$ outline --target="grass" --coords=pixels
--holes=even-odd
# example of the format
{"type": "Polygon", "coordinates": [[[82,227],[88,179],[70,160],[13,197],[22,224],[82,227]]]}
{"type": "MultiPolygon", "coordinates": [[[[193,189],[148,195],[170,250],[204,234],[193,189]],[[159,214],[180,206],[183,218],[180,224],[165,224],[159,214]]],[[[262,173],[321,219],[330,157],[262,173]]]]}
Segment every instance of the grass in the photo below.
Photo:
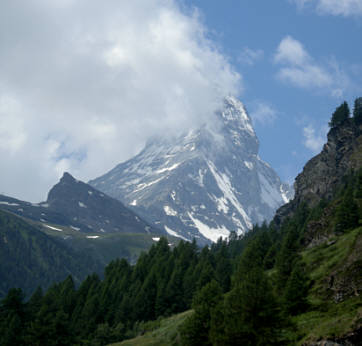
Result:
{"type": "Polygon", "coordinates": [[[178,328],[184,321],[192,312],[191,310],[184,312],[159,321],[155,321],[150,323],[145,324],[146,332],[145,334],[136,338],[113,344],[110,346],[174,346],[179,345],[179,337],[178,328]]]}
{"type": "Polygon", "coordinates": [[[312,310],[306,313],[297,316],[292,319],[297,329],[295,335],[296,339],[299,339],[298,345],[302,345],[304,343],[318,340],[328,338],[342,337],[352,330],[356,324],[361,323],[362,315],[362,302],[360,297],[353,297],[341,303],[327,303],[325,307],[326,311],[316,310],[312,310]]]}
{"type": "Polygon", "coordinates": [[[330,239],[335,243],[331,245],[323,244],[314,248],[303,251],[302,257],[307,266],[310,278],[318,284],[339,265],[343,265],[344,261],[352,251],[357,238],[362,235],[362,228],[358,228],[341,236],[330,239]]]}
{"type": "Polygon", "coordinates": [[[351,255],[355,256],[354,261],[361,259],[362,255],[360,251],[355,246],[358,240],[362,235],[362,228],[360,227],[334,239],[335,242],[329,246],[324,244],[314,248],[303,251],[302,256],[313,284],[308,297],[310,305],[309,311],[292,318],[296,328],[294,339],[299,340],[297,344],[301,345],[306,342],[316,341],[322,338],[337,338],[347,334],[356,325],[362,323],[362,301],[361,296],[354,296],[338,303],[334,302],[328,289],[326,280],[328,276],[344,266],[351,255]]]}

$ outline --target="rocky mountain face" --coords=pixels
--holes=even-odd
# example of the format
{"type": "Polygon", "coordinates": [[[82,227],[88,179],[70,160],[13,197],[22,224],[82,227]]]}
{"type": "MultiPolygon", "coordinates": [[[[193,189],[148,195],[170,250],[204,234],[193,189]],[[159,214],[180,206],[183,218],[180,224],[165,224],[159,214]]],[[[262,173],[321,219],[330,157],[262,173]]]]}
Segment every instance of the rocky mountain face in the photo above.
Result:
{"type": "Polygon", "coordinates": [[[310,207],[316,206],[322,199],[331,200],[336,191],[336,188],[341,185],[346,175],[361,168],[362,166],[362,125],[356,125],[353,119],[351,118],[344,121],[341,126],[331,128],[327,136],[327,142],[320,153],[307,162],[303,170],[296,178],[294,186],[295,192],[295,198],[289,203],[280,208],[277,212],[275,220],[278,223],[293,212],[297,206],[304,202],[310,207]]]}
{"type": "Polygon", "coordinates": [[[276,209],[289,200],[292,194],[290,187],[282,183],[273,169],[258,156],[259,143],[248,115],[242,103],[234,98],[230,97],[225,100],[224,109],[217,114],[217,125],[213,127],[207,125],[174,138],[155,138],[149,141],[141,152],[130,160],[120,164],[106,174],[88,183],[95,188],[121,201],[156,226],[164,228],[169,234],[188,240],[195,238],[201,245],[215,241],[220,237],[227,237],[232,231],[242,235],[255,224],[272,218],[276,209]]]}
{"type": "Polygon", "coordinates": [[[5,196],[0,195],[0,208],[11,212],[18,215],[41,223],[50,229],[57,229],[52,224],[65,226],[78,232],[95,233],[153,233],[162,234],[162,231],[157,230],[144,221],[132,211],[127,208],[119,201],[114,199],[95,189],[91,186],[75,179],[69,173],[65,173],[58,183],[51,189],[48,195],[47,201],[37,204],[21,201],[5,196]]]}

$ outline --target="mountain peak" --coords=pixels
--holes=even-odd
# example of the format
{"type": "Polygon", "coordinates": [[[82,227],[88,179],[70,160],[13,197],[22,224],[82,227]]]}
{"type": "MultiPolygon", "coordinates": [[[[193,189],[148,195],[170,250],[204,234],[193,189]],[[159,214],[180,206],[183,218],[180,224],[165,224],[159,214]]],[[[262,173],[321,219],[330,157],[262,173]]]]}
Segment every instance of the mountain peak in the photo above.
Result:
{"type": "Polygon", "coordinates": [[[90,182],[91,185],[128,205],[145,219],[159,227],[163,227],[169,234],[188,240],[197,239],[200,244],[206,244],[217,240],[220,236],[226,238],[232,231],[241,234],[251,228],[253,224],[262,222],[266,219],[270,220],[278,207],[287,201],[287,190],[271,167],[261,160],[258,155],[259,144],[250,119],[243,104],[234,97],[226,97],[223,109],[218,114],[221,120],[217,127],[205,126],[200,129],[191,131],[176,138],[160,138],[151,140],[140,153],[131,159],[117,166],[106,174],[90,182]]]}
{"type": "Polygon", "coordinates": [[[77,182],[77,181],[70,173],[66,172],[64,172],[62,178],[61,177],[60,182],[77,182]]]}
{"type": "Polygon", "coordinates": [[[234,97],[230,96],[225,98],[225,106],[221,114],[224,121],[225,125],[229,125],[231,124],[237,129],[249,133],[252,137],[256,137],[252,124],[251,118],[249,116],[243,103],[234,97]]]}

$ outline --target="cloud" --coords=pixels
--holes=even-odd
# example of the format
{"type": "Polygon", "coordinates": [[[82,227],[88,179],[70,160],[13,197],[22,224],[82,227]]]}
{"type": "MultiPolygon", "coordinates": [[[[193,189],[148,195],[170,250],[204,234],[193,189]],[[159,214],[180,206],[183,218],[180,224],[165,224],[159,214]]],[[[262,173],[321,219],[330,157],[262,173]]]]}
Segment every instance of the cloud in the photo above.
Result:
{"type": "Polygon", "coordinates": [[[311,59],[309,55],[301,43],[290,36],[286,36],[280,43],[274,58],[275,62],[280,63],[285,63],[294,65],[298,66],[302,66],[308,63],[311,59]]]}
{"type": "Polygon", "coordinates": [[[326,132],[327,134],[327,129],[328,128],[324,127],[319,130],[316,130],[314,126],[310,124],[309,125],[304,127],[303,130],[304,141],[303,142],[304,146],[308,149],[314,154],[318,154],[321,150],[325,142],[326,132]]]}
{"type": "Polygon", "coordinates": [[[280,66],[277,76],[280,80],[286,83],[300,88],[309,89],[314,89],[327,90],[329,94],[335,97],[342,97],[344,91],[350,87],[351,83],[346,73],[344,72],[335,59],[331,58],[323,64],[315,61],[310,55],[304,47],[302,43],[290,36],[286,36],[280,43],[274,57],[274,62],[280,66]]]}
{"type": "Polygon", "coordinates": [[[262,59],[264,55],[264,51],[260,49],[253,50],[253,49],[246,47],[245,46],[239,55],[238,60],[238,61],[243,64],[251,66],[255,64],[258,61],[262,59]]]}
{"type": "Polygon", "coordinates": [[[252,104],[250,112],[250,116],[252,119],[253,123],[258,123],[262,125],[270,124],[274,122],[276,120],[278,112],[270,105],[260,101],[259,101],[252,103],[252,104]]]}
{"type": "Polygon", "coordinates": [[[349,16],[358,16],[362,15],[362,0],[292,0],[299,8],[303,8],[307,4],[311,5],[319,14],[323,14],[348,17],[349,16]]]}
{"type": "Polygon", "coordinates": [[[201,22],[196,11],[185,14],[174,0],[154,0],[91,2],[83,0],[75,1],[13,0],[0,2],[0,138],[0,157],[2,164],[0,176],[0,191],[17,197],[34,201],[43,199],[48,188],[55,183],[64,170],[69,170],[80,179],[87,180],[102,174],[141,149],[148,137],[161,133],[177,133],[183,129],[197,126],[209,119],[222,102],[223,97],[229,94],[239,94],[241,87],[241,77],[229,63],[227,59],[207,37],[207,30],[201,22]]]}

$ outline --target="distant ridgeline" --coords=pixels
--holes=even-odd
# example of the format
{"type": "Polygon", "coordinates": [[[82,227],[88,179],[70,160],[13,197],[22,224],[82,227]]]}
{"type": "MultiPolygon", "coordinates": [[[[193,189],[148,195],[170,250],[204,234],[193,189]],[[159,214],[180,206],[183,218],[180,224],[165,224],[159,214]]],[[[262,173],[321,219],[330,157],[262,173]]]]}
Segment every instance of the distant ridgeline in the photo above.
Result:
{"type": "Polygon", "coordinates": [[[53,286],[44,293],[38,289],[26,303],[20,290],[12,288],[0,305],[0,345],[103,345],[139,336],[134,343],[130,340],[128,344],[143,345],[141,335],[156,330],[160,323],[160,318],[193,308],[189,315],[171,340],[165,335],[161,345],[319,345],[326,340],[342,345],[358,345],[362,337],[361,333],[362,299],[362,99],[357,99],[352,118],[346,103],[337,109],[331,118],[328,140],[321,153],[308,162],[295,182],[295,198],[279,210],[271,223],[255,227],[243,237],[233,235],[226,241],[220,240],[209,248],[198,249],[195,242],[181,242],[172,248],[163,237],[132,266],[125,260],[115,260],[105,268],[105,280],[100,280],[97,275],[90,275],[77,290],[71,277],[53,286]]]}

